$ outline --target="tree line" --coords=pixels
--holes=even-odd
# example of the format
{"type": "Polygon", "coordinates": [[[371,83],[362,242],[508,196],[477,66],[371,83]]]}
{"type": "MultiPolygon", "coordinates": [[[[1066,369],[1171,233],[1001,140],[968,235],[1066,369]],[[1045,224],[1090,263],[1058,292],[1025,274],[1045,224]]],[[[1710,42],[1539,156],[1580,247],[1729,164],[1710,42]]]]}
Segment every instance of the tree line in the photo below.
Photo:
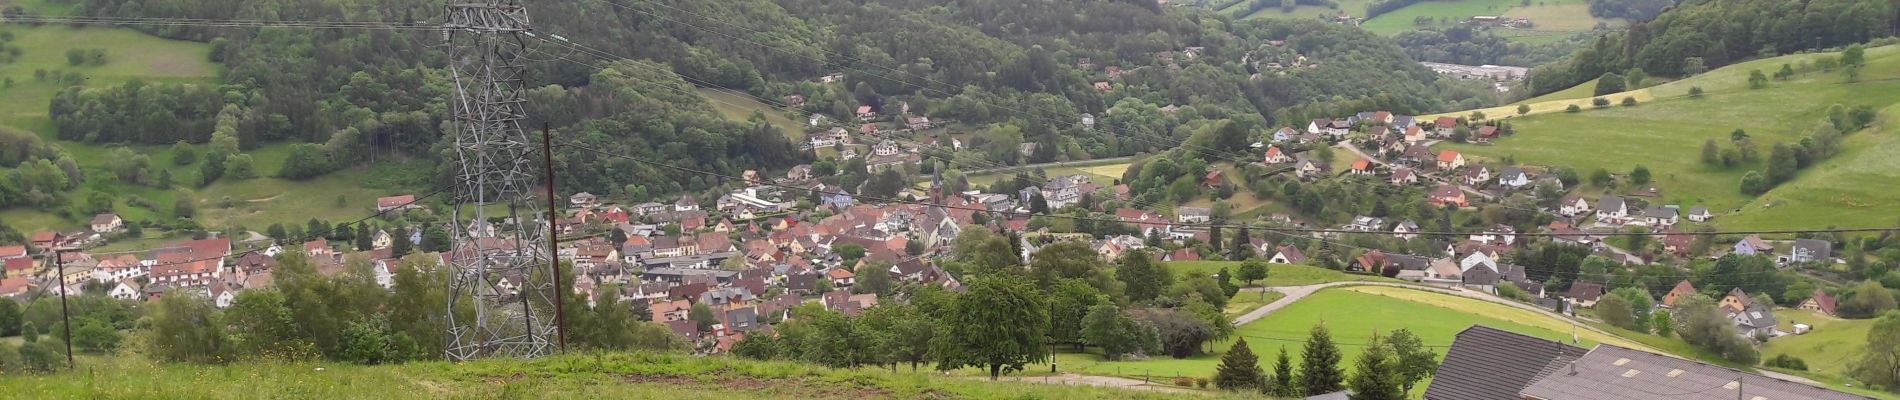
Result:
{"type": "Polygon", "coordinates": [[[1881,0],[1842,0],[1799,2],[1767,0],[1720,1],[1710,0],[1692,0],[1681,2],[1649,21],[1632,24],[1626,31],[1603,36],[1560,62],[1543,65],[1533,69],[1530,78],[1533,93],[1544,94],[1573,86],[1605,74],[1639,68],[1659,76],[1688,76],[1751,58],[1774,56],[1808,50],[1844,46],[1893,35],[1900,30],[1900,19],[1892,2],[1881,0]]]}

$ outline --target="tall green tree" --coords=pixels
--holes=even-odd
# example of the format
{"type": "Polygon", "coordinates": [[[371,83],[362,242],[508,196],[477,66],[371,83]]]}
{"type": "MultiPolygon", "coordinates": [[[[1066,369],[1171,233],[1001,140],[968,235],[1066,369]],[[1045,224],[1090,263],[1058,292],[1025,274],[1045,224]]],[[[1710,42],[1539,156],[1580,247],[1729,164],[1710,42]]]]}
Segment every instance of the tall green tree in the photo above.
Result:
{"type": "Polygon", "coordinates": [[[1032,254],[1028,265],[1029,273],[1039,287],[1052,288],[1064,279],[1075,279],[1084,281],[1101,293],[1113,296],[1121,293],[1121,283],[1115,279],[1113,272],[1100,256],[1085,243],[1076,241],[1063,241],[1042,247],[1032,254]]]}
{"type": "Polygon", "coordinates": [[[1124,253],[1117,261],[1118,265],[1115,276],[1124,283],[1125,293],[1129,301],[1138,303],[1152,300],[1160,296],[1173,285],[1173,277],[1165,265],[1152,260],[1146,251],[1132,251],[1124,253]]]}
{"type": "Polygon", "coordinates": [[[1301,396],[1302,388],[1299,383],[1300,379],[1294,374],[1286,346],[1280,346],[1273,373],[1263,391],[1267,395],[1275,397],[1288,398],[1301,396]]]}
{"type": "Polygon", "coordinates": [[[1050,311],[1051,327],[1050,338],[1055,343],[1073,344],[1077,351],[1081,350],[1084,344],[1083,338],[1084,322],[1087,312],[1096,305],[1107,301],[1105,296],[1089,284],[1076,279],[1064,279],[1052,286],[1043,286],[1048,290],[1047,297],[1050,302],[1050,311]]]}
{"type": "Polygon", "coordinates": [[[1356,362],[1356,367],[1349,386],[1351,391],[1350,398],[1354,400],[1402,400],[1405,394],[1401,390],[1401,375],[1395,366],[1390,347],[1375,333],[1356,362]]]}
{"type": "Polygon", "coordinates": [[[23,314],[18,303],[11,301],[0,301],[0,337],[6,337],[20,334],[23,318],[23,314]]]}
{"type": "Polygon", "coordinates": [[[1222,358],[1213,381],[1216,386],[1223,390],[1261,390],[1265,381],[1262,376],[1263,372],[1258,363],[1258,358],[1249,348],[1245,339],[1241,338],[1236,341],[1222,358]]]}
{"type": "Polygon", "coordinates": [[[1021,370],[1023,365],[1043,358],[1048,354],[1043,342],[1048,328],[1049,318],[1040,294],[1027,279],[1007,275],[972,277],[967,291],[957,296],[949,310],[945,310],[932,349],[940,369],[948,370],[970,366],[980,367],[988,371],[992,380],[998,379],[1004,372],[1021,370]]]}
{"type": "Polygon", "coordinates": [[[1890,393],[1900,389],[1900,311],[1888,311],[1877,320],[1867,334],[1866,345],[1857,361],[1851,366],[1850,375],[1859,380],[1875,387],[1886,388],[1890,393]]]}
{"type": "Polygon", "coordinates": [[[1336,392],[1342,390],[1345,374],[1339,365],[1342,359],[1340,351],[1332,339],[1329,330],[1322,324],[1313,327],[1305,344],[1300,371],[1301,391],[1309,396],[1336,392]]]}
{"type": "Polygon", "coordinates": [[[1420,338],[1407,329],[1402,328],[1392,332],[1385,342],[1392,350],[1393,365],[1401,386],[1401,394],[1408,395],[1415,384],[1434,375],[1438,366],[1437,355],[1423,345],[1420,338]]]}

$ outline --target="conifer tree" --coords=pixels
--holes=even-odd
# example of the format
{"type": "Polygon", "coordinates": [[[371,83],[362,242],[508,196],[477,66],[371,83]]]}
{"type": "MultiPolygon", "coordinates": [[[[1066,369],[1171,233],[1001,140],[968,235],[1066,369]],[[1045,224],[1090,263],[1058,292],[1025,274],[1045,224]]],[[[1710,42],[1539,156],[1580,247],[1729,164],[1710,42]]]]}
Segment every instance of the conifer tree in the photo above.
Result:
{"type": "Polygon", "coordinates": [[[1213,381],[1216,386],[1224,390],[1236,390],[1259,389],[1263,383],[1262,371],[1258,365],[1258,357],[1250,351],[1244,337],[1235,343],[1222,358],[1222,362],[1217,368],[1217,372],[1213,381]]]}
{"type": "Polygon", "coordinates": [[[1298,385],[1290,363],[1289,355],[1285,346],[1281,346],[1275,365],[1273,374],[1269,379],[1264,389],[1265,394],[1275,397],[1299,397],[1301,389],[1298,385]]]}
{"type": "Polygon", "coordinates": [[[1357,361],[1356,370],[1350,384],[1352,394],[1350,398],[1354,400],[1399,400],[1403,398],[1398,378],[1391,355],[1392,350],[1375,334],[1357,361]]]}
{"type": "Polygon", "coordinates": [[[1343,389],[1344,373],[1339,366],[1342,357],[1340,351],[1330,337],[1330,332],[1322,325],[1315,325],[1304,347],[1300,376],[1303,393],[1308,396],[1332,393],[1343,389]]]}

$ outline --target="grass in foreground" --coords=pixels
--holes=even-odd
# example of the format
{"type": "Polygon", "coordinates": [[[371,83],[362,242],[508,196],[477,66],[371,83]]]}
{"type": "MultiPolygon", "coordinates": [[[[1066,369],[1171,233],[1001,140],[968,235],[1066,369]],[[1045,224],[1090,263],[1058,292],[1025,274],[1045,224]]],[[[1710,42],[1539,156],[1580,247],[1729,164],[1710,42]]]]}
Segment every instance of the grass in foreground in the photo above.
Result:
{"type": "Polygon", "coordinates": [[[631,398],[707,399],[914,398],[1156,399],[1170,397],[1146,391],[1004,382],[867,368],[847,370],[779,362],[755,362],[731,358],[639,353],[579,353],[533,360],[484,360],[464,363],[422,362],[389,366],[363,366],[327,363],[248,363],[219,366],[203,366],[157,363],[135,356],[107,358],[87,365],[81,372],[38,376],[0,376],[0,393],[27,398],[145,399],[376,398],[388,400],[456,398],[510,399],[547,398],[570,399],[631,398]]]}
{"type": "MultiPolygon", "coordinates": [[[[1571,341],[1568,322],[1512,307],[1466,298],[1402,288],[1362,286],[1323,290],[1277,311],[1258,321],[1240,327],[1236,334],[1247,339],[1251,348],[1260,358],[1264,369],[1270,369],[1280,347],[1285,345],[1297,366],[1303,340],[1307,339],[1311,327],[1323,323],[1330,329],[1343,354],[1342,367],[1349,370],[1373,332],[1383,335],[1395,329],[1406,328],[1419,335],[1423,343],[1442,355],[1456,333],[1476,323],[1553,340],[1571,341]]],[[[1221,355],[1232,345],[1232,340],[1213,345],[1217,352],[1186,359],[1158,358],[1139,361],[1106,362],[1093,350],[1087,353],[1058,353],[1062,369],[1090,374],[1141,378],[1145,374],[1164,382],[1175,376],[1212,377],[1221,355]]],[[[1580,331],[1584,348],[1600,342],[1646,348],[1629,340],[1580,331]]],[[[1413,392],[1422,394],[1422,382],[1413,392]]]]}

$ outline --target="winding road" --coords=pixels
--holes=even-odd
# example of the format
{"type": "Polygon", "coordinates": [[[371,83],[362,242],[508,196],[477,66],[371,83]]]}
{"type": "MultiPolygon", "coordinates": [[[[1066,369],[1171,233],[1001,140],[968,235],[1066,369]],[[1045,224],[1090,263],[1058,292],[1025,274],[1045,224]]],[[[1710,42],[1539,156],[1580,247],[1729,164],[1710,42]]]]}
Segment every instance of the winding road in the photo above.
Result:
{"type": "MultiPolygon", "coordinates": [[[[1576,321],[1569,317],[1543,308],[1501,298],[1486,293],[1458,288],[1444,288],[1407,284],[1380,282],[1346,281],[1300,286],[1266,287],[1257,287],[1243,288],[1243,292],[1256,292],[1267,290],[1284,293],[1285,297],[1235,318],[1232,324],[1239,326],[1256,321],[1322,289],[1347,286],[1385,286],[1427,291],[1470,298],[1527,310],[1557,319],[1576,321]]],[[[1827,387],[1823,384],[1807,378],[1764,370],[1756,370],[1755,373],[1777,379],[1798,382],[1819,387],[1827,387]]],[[[1587,324],[1577,323],[1576,327],[1611,337],[1622,337],[1587,324]]],[[[1634,349],[1681,358],[1673,354],[1646,346],[1640,345],[1634,349]]]]}

